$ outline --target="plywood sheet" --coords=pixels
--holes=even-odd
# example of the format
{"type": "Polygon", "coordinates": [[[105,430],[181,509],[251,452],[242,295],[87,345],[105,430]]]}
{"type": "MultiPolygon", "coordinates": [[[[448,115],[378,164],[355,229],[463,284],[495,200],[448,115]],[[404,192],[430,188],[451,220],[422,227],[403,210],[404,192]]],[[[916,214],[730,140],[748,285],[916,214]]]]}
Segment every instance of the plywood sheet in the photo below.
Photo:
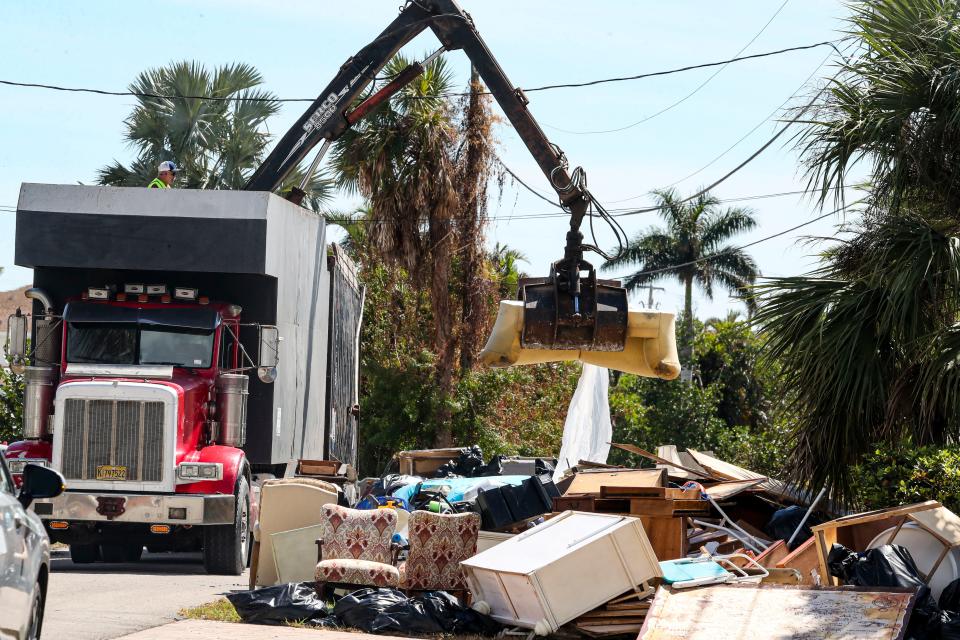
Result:
{"type": "Polygon", "coordinates": [[[913,592],[909,590],[880,590],[876,588],[812,588],[765,585],[727,585],[685,590],[659,589],[637,640],[770,640],[786,638],[822,638],[828,629],[832,640],[902,640],[913,603],[913,592]]]}

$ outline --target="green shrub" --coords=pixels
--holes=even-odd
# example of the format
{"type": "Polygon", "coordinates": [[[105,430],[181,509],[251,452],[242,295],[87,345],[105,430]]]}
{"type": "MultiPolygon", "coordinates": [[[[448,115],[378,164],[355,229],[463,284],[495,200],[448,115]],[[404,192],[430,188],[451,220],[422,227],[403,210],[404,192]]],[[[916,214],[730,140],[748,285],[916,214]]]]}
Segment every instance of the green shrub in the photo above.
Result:
{"type": "Polygon", "coordinates": [[[852,476],[858,508],[869,510],[936,499],[954,512],[960,513],[960,446],[941,447],[937,446],[914,447],[907,443],[893,449],[876,446],[854,467],[852,476]]]}

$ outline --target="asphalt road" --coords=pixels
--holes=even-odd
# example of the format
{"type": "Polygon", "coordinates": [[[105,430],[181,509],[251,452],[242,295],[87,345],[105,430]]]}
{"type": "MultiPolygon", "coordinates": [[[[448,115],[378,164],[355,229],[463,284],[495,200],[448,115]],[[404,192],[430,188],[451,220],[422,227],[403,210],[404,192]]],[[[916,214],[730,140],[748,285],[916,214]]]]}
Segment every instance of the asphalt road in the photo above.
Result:
{"type": "Polygon", "coordinates": [[[123,564],[102,563],[74,565],[66,552],[54,551],[43,629],[43,639],[99,640],[116,638],[130,633],[170,622],[181,608],[209,602],[231,591],[246,589],[247,576],[211,576],[204,572],[200,554],[145,554],[140,562],[123,564]]]}

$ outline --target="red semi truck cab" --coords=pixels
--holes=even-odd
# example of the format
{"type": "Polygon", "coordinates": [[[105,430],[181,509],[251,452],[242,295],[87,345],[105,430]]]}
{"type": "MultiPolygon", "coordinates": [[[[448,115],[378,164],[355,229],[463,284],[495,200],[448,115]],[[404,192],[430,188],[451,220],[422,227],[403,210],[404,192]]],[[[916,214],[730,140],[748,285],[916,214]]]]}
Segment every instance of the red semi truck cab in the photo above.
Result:
{"type": "Polygon", "coordinates": [[[6,454],[15,475],[29,461],[59,468],[71,490],[56,499],[36,501],[34,510],[46,520],[52,540],[72,544],[74,558],[80,561],[96,560],[98,552],[109,560],[133,560],[147,543],[160,548],[197,542],[222,557],[205,558],[210,571],[233,573],[231,547],[239,547],[243,562],[249,540],[251,471],[244,453],[249,363],[244,363],[239,340],[242,308],[237,304],[211,301],[196,289],[162,284],[123,283],[116,286],[91,287],[66,303],[59,329],[60,365],[27,367],[27,440],[10,445],[6,454]],[[52,418],[37,409],[52,405],[52,418]]]}
{"type": "Polygon", "coordinates": [[[208,572],[239,574],[247,563],[256,508],[253,490],[254,477],[289,474],[298,458],[333,458],[356,465],[357,348],[363,296],[351,263],[336,246],[326,247],[323,218],[272,194],[24,184],[17,206],[16,263],[34,269],[34,287],[26,292],[31,313],[11,316],[7,325],[13,365],[25,378],[24,440],[12,443],[4,454],[14,475],[30,462],[52,466],[64,475],[67,490],[57,498],[33,502],[53,541],[69,544],[74,562],[135,561],[144,550],[202,550],[208,572]]]}

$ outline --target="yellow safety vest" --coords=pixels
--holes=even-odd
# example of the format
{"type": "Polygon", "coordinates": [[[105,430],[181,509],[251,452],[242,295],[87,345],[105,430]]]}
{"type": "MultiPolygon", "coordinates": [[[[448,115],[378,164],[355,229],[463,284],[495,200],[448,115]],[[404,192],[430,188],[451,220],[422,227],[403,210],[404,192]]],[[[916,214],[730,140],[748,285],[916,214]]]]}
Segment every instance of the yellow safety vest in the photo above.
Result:
{"type": "Polygon", "coordinates": [[[171,188],[158,177],[153,179],[153,181],[149,183],[148,188],[171,188]]]}

